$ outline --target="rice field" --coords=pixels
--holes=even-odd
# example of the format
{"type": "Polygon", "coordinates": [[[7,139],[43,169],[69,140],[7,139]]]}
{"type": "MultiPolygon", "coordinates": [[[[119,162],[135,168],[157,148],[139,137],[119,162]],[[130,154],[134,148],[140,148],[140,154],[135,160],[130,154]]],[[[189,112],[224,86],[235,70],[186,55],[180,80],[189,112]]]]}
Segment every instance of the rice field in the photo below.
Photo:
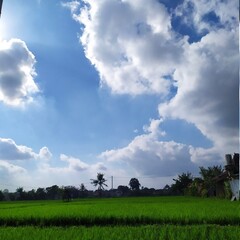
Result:
{"type": "Polygon", "coordinates": [[[89,239],[195,239],[239,239],[240,233],[240,202],[232,202],[222,199],[207,199],[188,197],[139,197],[137,198],[90,199],[83,199],[67,203],[60,201],[40,201],[18,202],[4,202],[0,203],[0,239],[89,239]]]}
{"type": "Polygon", "coordinates": [[[12,227],[0,228],[0,239],[3,240],[41,240],[51,240],[55,239],[62,240],[68,240],[66,239],[77,240],[81,239],[88,240],[146,240],[159,240],[161,239],[176,240],[180,239],[185,240],[194,240],[198,239],[211,240],[217,239],[232,240],[238,240],[240,232],[236,227],[228,226],[223,227],[219,226],[200,225],[200,226],[192,225],[194,226],[183,226],[165,225],[161,226],[155,225],[149,225],[147,226],[116,226],[108,227],[104,226],[100,227],[99,226],[87,227],[70,227],[66,228],[60,227],[49,227],[45,228],[35,227],[12,227]]]}

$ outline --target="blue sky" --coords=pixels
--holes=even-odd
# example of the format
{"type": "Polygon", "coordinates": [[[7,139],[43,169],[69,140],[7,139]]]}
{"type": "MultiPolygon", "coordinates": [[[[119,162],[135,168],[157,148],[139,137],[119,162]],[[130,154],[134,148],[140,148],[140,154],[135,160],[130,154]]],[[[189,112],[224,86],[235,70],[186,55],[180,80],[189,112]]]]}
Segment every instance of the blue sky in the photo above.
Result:
{"type": "Polygon", "coordinates": [[[27,189],[56,184],[61,185],[78,185],[83,183],[90,189],[89,179],[95,177],[97,172],[103,172],[108,179],[113,175],[115,186],[127,185],[131,177],[138,177],[142,186],[158,188],[170,183],[177,174],[188,171],[197,176],[199,166],[210,166],[216,164],[224,165],[224,154],[238,152],[239,113],[238,60],[238,4],[233,0],[224,1],[216,0],[210,2],[186,0],[178,1],[154,0],[116,1],[118,0],[84,1],[11,0],[4,2],[0,30],[0,189],[8,188],[13,190],[21,186],[27,189]]]}

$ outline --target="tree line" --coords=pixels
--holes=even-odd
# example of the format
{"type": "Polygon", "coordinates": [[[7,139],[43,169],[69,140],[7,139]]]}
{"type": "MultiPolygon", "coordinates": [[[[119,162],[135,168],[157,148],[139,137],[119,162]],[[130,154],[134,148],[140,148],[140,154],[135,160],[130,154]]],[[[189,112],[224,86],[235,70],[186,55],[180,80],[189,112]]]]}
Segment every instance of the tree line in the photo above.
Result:
{"type": "MultiPolygon", "coordinates": [[[[107,184],[103,173],[98,173],[96,179],[91,179],[91,183],[96,189],[95,191],[87,190],[84,184],[82,184],[78,187],[72,186],[64,186],[60,187],[56,185],[50,186],[51,187],[33,189],[29,191],[25,191],[22,187],[17,188],[15,192],[10,192],[6,189],[2,191],[0,189],[0,201],[7,200],[5,201],[24,200],[53,200],[62,199],[65,201],[70,201],[71,199],[91,197],[112,197],[145,196],[166,196],[185,195],[207,197],[216,196],[217,186],[216,177],[224,173],[224,169],[220,166],[207,167],[209,168],[200,167],[200,172],[199,170],[200,177],[195,177],[189,172],[178,175],[176,179],[173,179],[174,183],[170,185],[167,185],[161,189],[147,188],[142,186],[137,178],[131,178],[129,182],[128,186],[121,185],[117,187],[117,189],[106,190],[107,184]]],[[[220,197],[231,198],[231,191],[228,182],[224,182],[224,193],[220,197]]]]}

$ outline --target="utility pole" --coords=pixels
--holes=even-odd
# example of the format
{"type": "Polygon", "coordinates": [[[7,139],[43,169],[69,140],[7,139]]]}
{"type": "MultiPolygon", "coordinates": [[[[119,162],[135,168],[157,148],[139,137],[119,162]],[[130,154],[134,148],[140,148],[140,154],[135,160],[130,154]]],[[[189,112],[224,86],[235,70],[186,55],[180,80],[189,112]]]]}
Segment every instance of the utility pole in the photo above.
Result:
{"type": "Polygon", "coordinates": [[[113,189],[113,176],[111,176],[111,189],[113,189]]]}

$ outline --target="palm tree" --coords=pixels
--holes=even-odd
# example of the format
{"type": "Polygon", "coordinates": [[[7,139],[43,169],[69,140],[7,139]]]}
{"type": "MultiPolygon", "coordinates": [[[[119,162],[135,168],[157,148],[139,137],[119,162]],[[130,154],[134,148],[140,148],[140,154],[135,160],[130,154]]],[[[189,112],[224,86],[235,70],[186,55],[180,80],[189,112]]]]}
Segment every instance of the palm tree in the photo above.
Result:
{"type": "Polygon", "coordinates": [[[188,173],[182,173],[180,176],[179,174],[177,179],[172,179],[176,182],[173,184],[172,183],[172,188],[173,192],[177,194],[182,194],[180,195],[184,194],[187,189],[192,182],[193,181],[193,177],[191,173],[187,172],[188,173]]]}
{"type": "Polygon", "coordinates": [[[211,166],[213,167],[203,168],[205,167],[200,167],[200,172],[199,172],[204,182],[204,184],[203,184],[207,195],[213,196],[211,195],[216,195],[216,183],[215,178],[220,175],[224,172],[224,169],[220,166],[211,166]]]}
{"type": "Polygon", "coordinates": [[[86,188],[84,184],[82,183],[81,182],[80,189],[78,189],[82,192],[86,191],[86,188]]]}
{"type": "Polygon", "coordinates": [[[91,179],[91,184],[93,184],[96,188],[98,185],[98,190],[101,197],[102,193],[102,190],[104,190],[104,186],[108,187],[106,186],[108,185],[104,183],[107,181],[104,177],[104,174],[100,173],[97,173],[97,179],[91,179]]]}
{"type": "Polygon", "coordinates": [[[79,189],[79,196],[81,197],[85,197],[87,194],[87,190],[84,184],[82,182],[79,189]]]}

